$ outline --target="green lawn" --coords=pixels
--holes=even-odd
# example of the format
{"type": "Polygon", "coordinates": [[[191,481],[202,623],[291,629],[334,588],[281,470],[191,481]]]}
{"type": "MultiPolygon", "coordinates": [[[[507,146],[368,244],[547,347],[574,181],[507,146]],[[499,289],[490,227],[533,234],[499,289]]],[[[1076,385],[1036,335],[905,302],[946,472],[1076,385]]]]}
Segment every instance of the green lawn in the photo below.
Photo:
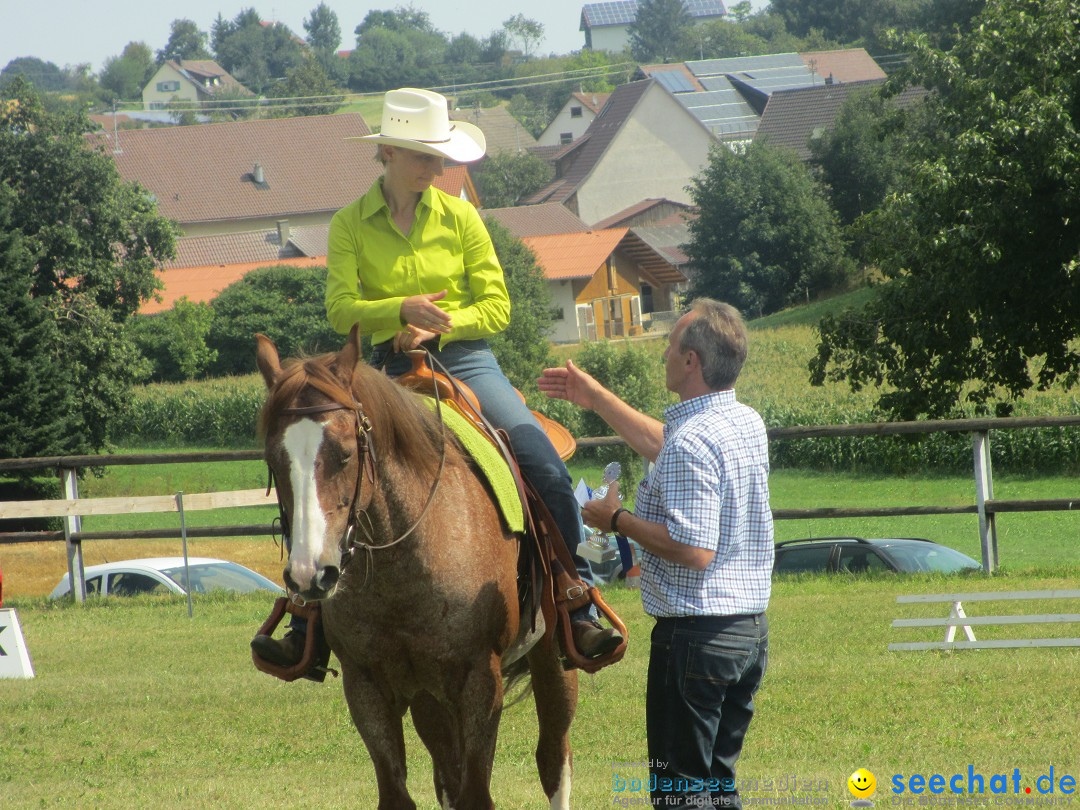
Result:
{"type": "MultiPolygon", "coordinates": [[[[189,620],[183,600],[142,599],[85,606],[49,606],[34,598],[15,601],[37,675],[36,679],[4,682],[0,730],[0,803],[4,808],[259,807],[299,802],[312,806],[375,807],[372,769],[347,713],[338,682],[285,684],[257,672],[250,663],[247,643],[268,610],[268,600],[259,597],[199,598],[189,620]]],[[[929,615],[895,603],[897,594],[994,589],[1075,588],[1074,577],[1009,575],[995,581],[894,577],[872,579],[802,578],[777,580],[769,612],[771,626],[769,670],[757,700],[758,711],[740,765],[739,780],[757,780],[749,796],[825,798],[829,807],[847,807],[847,775],[862,766],[877,775],[879,806],[889,805],[891,775],[932,774],[1021,772],[1023,788],[1054,766],[1057,775],[1080,776],[1080,715],[1075,711],[1080,652],[1076,648],[890,654],[887,643],[914,638],[888,626],[895,616],[929,615]]],[[[614,779],[645,779],[644,769],[612,764],[645,759],[643,701],[650,623],[634,591],[609,587],[605,596],[631,628],[628,656],[618,665],[582,679],[578,712],[572,736],[575,753],[574,808],[601,808],[642,793],[613,793],[614,779]]],[[[499,808],[545,808],[534,770],[535,719],[528,701],[503,714],[492,790],[499,808]]],[[[428,759],[409,729],[409,785],[421,809],[436,810],[428,759]]],[[[1062,604],[1059,610],[1077,612],[1079,606],[1062,604]]]]}

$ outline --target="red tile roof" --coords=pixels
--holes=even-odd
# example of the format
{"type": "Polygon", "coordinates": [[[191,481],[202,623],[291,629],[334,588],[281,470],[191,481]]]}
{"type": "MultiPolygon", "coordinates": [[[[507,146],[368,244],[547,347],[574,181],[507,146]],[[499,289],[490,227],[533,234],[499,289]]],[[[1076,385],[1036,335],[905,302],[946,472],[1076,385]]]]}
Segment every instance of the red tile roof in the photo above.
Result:
{"type": "Polygon", "coordinates": [[[487,108],[464,108],[450,110],[450,119],[471,123],[479,127],[486,137],[488,155],[507,151],[516,153],[537,145],[537,141],[521,123],[502,106],[487,108]]]}
{"type": "Polygon", "coordinates": [[[854,82],[887,78],[886,74],[864,48],[851,48],[841,50],[806,52],[799,54],[805,64],[819,76],[825,79],[830,77],[837,82],[854,82]]]}
{"type": "Polygon", "coordinates": [[[612,93],[580,92],[575,92],[571,95],[594,113],[598,114],[612,93]]]}
{"type": "MultiPolygon", "coordinates": [[[[647,198],[593,224],[592,228],[599,229],[624,225],[635,225],[631,220],[650,209],[660,206],[674,207],[682,211],[690,211],[693,206],[663,198],[647,198]]],[[[676,213],[660,218],[650,220],[650,224],[673,224],[685,221],[682,213],[676,213]]]]}
{"type": "Polygon", "coordinates": [[[123,179],[139,182],[156,197],[160,213],[183,224],[187,223],[267,218],[280,218],[307,213],[332,213],[361,195],[382,172],[367,144],[344,141],[346,137],[371,134],[359,114],[341,114],[124,131],[99,134],[107,154],[113,156],[123,179]],[[259,189],[251,178],[255,164],[261,165],[267,188],[259,189]]]}
{"type": "Polygon", "coordinates": [[[525,237],[521,240],[533,251],[546,279],[553,280],[591,278],[614,251],[627,232],[625,228],[586,232],[525,237]]]}
{"type": "Polygon", "coordinates": [[[519,238],[544,235],[563,234],[588,231],[589,227],[566,207],[557,203],[545,203],[536,205],[481,210],[481,215],[485,218],[493,218],[513,235],[519,238]]]}
{"type": "Polygon", "coordinates": [[[159,276],[164,284],[164,289],[160,294],[163,300],[147,302],[140,307],[139,314],[152,314],[170,309],[182,296],[193,302],[208,302],[229,285],[241,279],[246,273],[259,268],[278,264],[305,267],[317,267],[326,264],[323,257],[311,258],[282,258],[274,261],[260,261],[238,264],[191,267],[160,271],[159,276]]]}

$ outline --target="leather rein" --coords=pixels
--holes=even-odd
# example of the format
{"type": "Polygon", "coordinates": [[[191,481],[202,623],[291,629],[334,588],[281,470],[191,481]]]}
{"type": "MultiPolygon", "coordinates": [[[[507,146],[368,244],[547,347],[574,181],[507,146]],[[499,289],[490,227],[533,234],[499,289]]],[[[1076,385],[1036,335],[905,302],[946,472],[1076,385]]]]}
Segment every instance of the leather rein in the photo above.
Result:
{"type": "MultiPolygon", "coordinates": [[[[357,549],[371,551],[391,548],[409,537],[423,520],[432,505],[440,483],[446,460],[446,447],[444,439],[441,449],[440,463],[424,507],[412,525],[395,539],[387,543],[377,545],[361,538],[361,529],[367,519],[366,510],[374,493],[377,475],[375,446],[372,436],[372,423],[365,413],[361,404],[354,397],[352,407],[336,401],[318,405],[287,408],[281,410],[282,415],[305,416],[341,410],[349,410],[353,412],[356,422],[356,443],[360,467],[346,531],[339,545],[343,554],[341,565],[342,571],[357,549]],[[365,475],[372,485],[371,492],[365,496],[363,486],[365,475]]],[[[286,545],[290,547],[290,526],[278,492],[279,514],[286,545]]],[[[436,411],[444,437],[446,428],[442,418],[441,403],[436,389],[435,395],[436,411]]],[[[267,495],[273,486],[274,480],[273,470],[268,465],[269,475],[267,495]]]]}

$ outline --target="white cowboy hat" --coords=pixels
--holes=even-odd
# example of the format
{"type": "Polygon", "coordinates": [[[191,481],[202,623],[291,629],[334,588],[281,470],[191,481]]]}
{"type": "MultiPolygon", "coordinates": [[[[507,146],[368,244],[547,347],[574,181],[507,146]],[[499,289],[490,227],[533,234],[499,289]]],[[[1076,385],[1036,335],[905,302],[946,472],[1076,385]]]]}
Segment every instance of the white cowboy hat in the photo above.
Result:
{"type": "Polygon", "coordinates": [[[385,95],[380,133],[361,137],[351,137],[346,139],[374,142],[441,156],[456,162],[463,163],[478,160],[486,153],[486,140],[484,134],[477,126],[462,121],[449,121],[446,97],[431,91],[411,87],[388,91],[385,95]]]}

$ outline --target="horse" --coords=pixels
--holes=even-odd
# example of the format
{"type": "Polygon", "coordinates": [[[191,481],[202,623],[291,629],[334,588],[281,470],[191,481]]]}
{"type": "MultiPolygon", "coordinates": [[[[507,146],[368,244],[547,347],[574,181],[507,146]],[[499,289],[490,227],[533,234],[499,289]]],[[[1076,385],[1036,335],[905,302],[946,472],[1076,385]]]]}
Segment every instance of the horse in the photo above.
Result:
{"type": "Polygon", "coordinates": [[[380,810],[416,810],[407,789],[403,715],[408,710],[432,761],[435,791],[441,806],[458,810],[493,809],[490,786],[507,670],[527,665],[540,730],[535,754],[541,785],[553,810],[568,810],[572,767],[569,733],[577,702],[577,672],[564,670],[553,634],[529,632],[533,624],[519,609],[517,578],[520,537],[507,529],[489,486],[435,413],[415,395],[363,361],[356,327],[341,352],[282,362],[272,341],[257,335],[256,363],[269,391],[260,418],[266,461],[277,483],[283,523],[290,541],[284,580],[294,599],[320,603],[326,641],[339,660],[346,703],[375,768],[380,810]]]}

